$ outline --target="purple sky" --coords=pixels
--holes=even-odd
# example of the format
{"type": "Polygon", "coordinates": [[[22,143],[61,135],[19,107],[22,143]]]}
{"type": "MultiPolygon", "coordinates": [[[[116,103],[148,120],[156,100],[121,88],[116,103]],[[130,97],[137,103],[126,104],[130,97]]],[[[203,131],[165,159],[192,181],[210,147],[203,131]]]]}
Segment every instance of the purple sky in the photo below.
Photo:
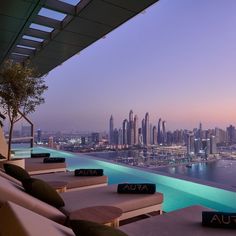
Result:
{"type": "Polygon", "coordinates": [[[192,128],[198,126],[200,120],[203,124],[203,128],[220,127],[224,128],[229,124],[235,124],[236,118],[235,104],[236,100],[236,1],[232,0],[161,0],[160,2],[147,9],[144,14],[140,14],[83,51],[49,73],[46,79],[49,88],[45,95],[46,103],[37,108],[36,112],[31,116],[37,128],[44,130],[58,130],[101,131],[108,130],[109,115],[113,114],[116,128],[120,128],[123,119],[128,117],[129,110],[133,108],[134,114],[138,115],[140,121],[148,111],[150,115],[150,121],[155,125],[160,117],[167,121],[167,129],[171,130],[179,128],[192,128]]]}

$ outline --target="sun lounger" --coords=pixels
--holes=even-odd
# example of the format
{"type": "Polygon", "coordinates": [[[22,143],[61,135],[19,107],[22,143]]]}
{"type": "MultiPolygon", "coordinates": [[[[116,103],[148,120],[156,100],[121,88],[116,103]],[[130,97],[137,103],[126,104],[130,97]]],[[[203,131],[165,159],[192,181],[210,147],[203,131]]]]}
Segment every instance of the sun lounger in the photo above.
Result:
{"type": "Polygon", "coordinates": [[[172,235],[176,236],[189,235],[198,236],[231,236],[235,235],[235,230],[218,228],[203,227],[201,224],[202,218],[202,211],[210,210],[211,209],[200,206],[192,206],[185,208],[161,215],[152,217],[122,226],[119,228],[124,232],[130,236],[157,236],[155,235],[162,236],[172,235]]]}
{"type": "MultiPolygon", "coordinates": [[[[60,224],[54,222],[50,220],[31,211],[11,202],[5,202],[0,209],[0,223],[1,221],[0,234],[2,236],[14,236],[18,235],[23,236],[40,236],[44,235],[57,236],[75,236],[75,234],[71,229],[60,224]]],[[[90,236],[95,235],[117,235],[128,236],[117,229],[111,227],[93,223],[93,227],[91,229],[91,222],[89,222],[89,233],[87,229],[88,225],[85,229],[84,233],[81,232],[81,224],[80,229],[79,235],[85,236],[86,235],[90,236]]],[[[77,224],[76,225],[76,229],[78,229],[77,224]]]]}
{"type": "Polygon", "coordinates": [[[44,158],[26,158],[25,161],[25,168],[28,173],[32,175],[33,174],[51,173],[54,172],[65,172],[66,170],[66,162],[62,163],[45,163],[43,162],[44,158]]]}
{"type": "MultiPolygon", "coordinates": [[[[202,227],[201,222],[201,212],[207,210],[207,208],[199,206],[192,206],[186,208],[162,215],[153,217],[128,224],[119,228],[123,232],[130,236],[157,236],[166,236],[173,235],[180,236],[184,235],[201,236],[235,236],[235,230],[202,227]]],[[[5,236],[16,236],[14,235],[29,236],[33,235],[36,236],[47,235],[49,234],[55,236],[75,236],[74,232],[69,228],[48,219],[11,202],[5,202],[0,209],[0,220],[1,224],[0,231],[0,235],[5,236]]]]}
{"type": "Polygon", "coordinates": [[[153,211],[158,211],[162,212],[162,208],[163,196],[161,193],[149,194],[117,194],[117,185],[108,185],[110,186],[94,188],[86,189],[81,191],[69,192],[61,193],[61,195],[66,204],[61,210],[68,216],[73,210],[92,206],[103,205],[114,206],[122,209],[123,213],[119,220],[121,220],[152,212],[153,211]]]}
{"type": "Polygon", "coordinates": [[[67,191],[72,191],[79,190],[96,187],[106,186],[108,181],[108,177],[104,175],[102,176],[74,176],[74,172],[72,171],[69,171],[65,172],[61,172],[45,174],[37,175],[32,176],[35,178],[37,178],[43,180],[46,182],[62,181],[67,183],[66,190],[67,191]]]}
{"type": "MultiPolygon", "coordinates": [[[[59,182],[64,184],[66,189],[64,190],[68,191],[72,191],[79,190],[96,187],[107,186],[108,181],[108,177],[104,175],[102,176],[74,176],[74,172],[72,171],[69,171],[65,172],[59,172],[51,173],[47,174],[33,175],[34,178],[40,179],[52,185],[59,182]]],[[[0,176],[1,176],[8,179],[8,180],[12,181],[17,184],[22,186],[21,182],[7,174],[6,174],[4,170],[0,168],[0,176]]]]}
{"type": "Polygon", "coordinates": [[[44,235],[57,236],[76,236],[71,229],[55,222],[37,214],[11,202],[6,202],[0,209],[0,223],[1,221],[0,234],[2,236],[15,236],[19,235],[24,236],[40,236],[44,235]]]}
{"type": "Polygon", "coordinates": [[[62,208],[58,209],[40,200],[35,198],[24,191],[23,187],[1,176],[0,177],[0,203],[3,203],[7,201],[11,201],[23,207],[31,210],[52,220],[60,223],[66,220],[67,216],[72,212],[76,210],[91,206],[102,205],[107,205],[119,207],[123,212],[121,219],[124,219],[153,211],[162,210],[163,195],[161,193],[149,194],[118,194],[116,191],[117,186],[111,186],[92,188],[78,191],[68,192],[62,193],[60,194],[64,201],[66,205],[62,208]]]}

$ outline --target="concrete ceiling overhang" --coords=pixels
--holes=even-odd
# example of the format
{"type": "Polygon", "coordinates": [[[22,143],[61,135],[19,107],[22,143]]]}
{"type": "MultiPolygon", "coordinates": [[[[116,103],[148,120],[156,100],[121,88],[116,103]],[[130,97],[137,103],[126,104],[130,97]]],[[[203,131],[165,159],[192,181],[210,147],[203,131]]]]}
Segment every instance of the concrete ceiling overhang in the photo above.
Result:
{"type": "Polygon", "coordinates": [[[3,0],[0,5],[0,65],[5,59],[9,58],[17,62],[24,62],[29,59],[37,68],[40,72],[44,74],[50,71],[68,59],[107,34],[154,3],[159,0],[77,0],[77,5],[72,5],[70,0],[3,0]],[[44,16],[38,14],[42,7],[48,9],[65,14],[65,18],[61,20],[51,18],[50,15],[44,16]],[[50,27],[51,31],[40,29],[36,29],[31,27],[32,23],[42,26],[50,27]]]}

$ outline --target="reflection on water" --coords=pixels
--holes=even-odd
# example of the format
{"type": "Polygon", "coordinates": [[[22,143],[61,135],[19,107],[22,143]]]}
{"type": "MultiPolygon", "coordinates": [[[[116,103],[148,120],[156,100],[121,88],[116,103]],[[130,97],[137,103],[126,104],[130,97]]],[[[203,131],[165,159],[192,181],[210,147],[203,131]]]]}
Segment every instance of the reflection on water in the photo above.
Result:
{"type": "Polygon", "coordinates": [[[134,166],[138,166],[146,169],[150,169],[153,171],[159,171],[172,174],[177,174],[204,180],[211,181],[232,186],[236,188],[236,160],[219,160],[207,162],[197,163],[192,164],[188,169],[185,164],[188,160],[185,158],[180,156],[175,158],[170,158],[166,156],[159,156],[152,155],[148,153],[142,153],[135,151],[121,151],[117,152],[89,153],[89,156],[93,156],[116,162],[118,162],[134,166]],[[165,165],[172,164],[179,164],[176,166],[171,166],[159,167],[163,164],[165,165]]]}
{"type": "Polygon", "coordinates": [[[203,163],[200,163],[192,164],[192,168],[186,168],[185,166],[165,167],[159,168],[158,171],[160,171],[173,174],[178,174],[187,176],[200,179],[211,181],[219,183],[225,184],[236,187],[236,161],[232,160],[219,160],[215,161],[203,163]]]}

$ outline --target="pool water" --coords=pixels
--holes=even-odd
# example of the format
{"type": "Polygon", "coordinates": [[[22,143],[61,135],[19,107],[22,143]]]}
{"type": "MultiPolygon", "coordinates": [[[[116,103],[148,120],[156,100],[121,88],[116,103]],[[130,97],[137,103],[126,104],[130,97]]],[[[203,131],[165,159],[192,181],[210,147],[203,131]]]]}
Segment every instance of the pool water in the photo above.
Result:
{"type": "MultiPolygon", "coordinates": [[[[171,211],[192,205],[201,205],[221,211],[236,212],[236,192],[234,192],[188,181],[167,176],[149,172],[120,165],[98,160],[88,158],[88,156],[80,154],[76,155],[69,153],[48,149],[49,148],[35,147],[32,152],[50,152],[52,156],[61,157],[65,157],[69,170],[73,171],[74,169],[83,168],[100,168],[104,169],[104,174],[109,177],[109,184],[115,184],[127,182],[138,183],[144,182],[155,183],[158,191],[164,193],[164,202],[163,209],[167,212],[171,211]]],[[[28,154],[29,158],[31,150],[17,149],[15,155],[18,157],[24,157],[28,154]]]]}

